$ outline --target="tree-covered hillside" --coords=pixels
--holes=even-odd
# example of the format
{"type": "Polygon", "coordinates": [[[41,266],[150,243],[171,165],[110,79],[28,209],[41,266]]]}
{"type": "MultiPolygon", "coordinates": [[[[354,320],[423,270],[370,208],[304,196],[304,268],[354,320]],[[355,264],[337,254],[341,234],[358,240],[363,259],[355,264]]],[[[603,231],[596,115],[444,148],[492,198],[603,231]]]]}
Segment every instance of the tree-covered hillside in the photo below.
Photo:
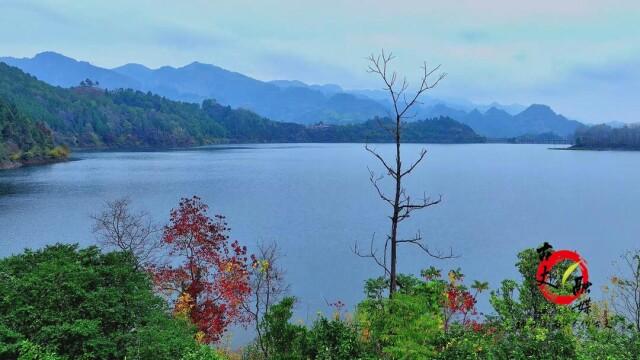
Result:
{"type": "Polygon", "coordinates": [[[9,100],[29,116],[45,121],[55,133],[57,141],[76,147],[157,147],[186,146],[214,142],[224,137],[224,129],[205,115],[198,105],[169,101],[159,96],[128,90],[107,91],[89,86],[66,89],[51,86],[32,77],[15,68],[0,63],[0,98],[9,100]]]}
{"type": "Polygon", "coordinates": [[[207,99],[216,99],[220,104],[246,108],[272,120],[309,124],[321,121],[334,124],[361,122],[373,117],[385,114],[386,107],[374,100],[349,94],[338,87],[309,86],[299,82],[294,86],[285,86],[280,82],[273,83],[261,81],[242,74],[224,69],[214,65],[196,62],[180,67],[163,66],[157,69],[151,69],[139,64],[129,64],[113,69],[103,68],[50,51],[38,54],[31,58],[0,57],[0,61],[19,68],[54,86],[73,87],[86,78],[99,81],[102,87],[112,90],[120,88],[130,88],[145,92],[149,91],[173,100],[200,103],[207,99]]]}
{"type": "Polygon", "coordinates": [[[50,129],[43,123],[33,121],[18,110],[15,105],[5,101],[0,97],[0,168],[14,167],[26,163],[32,163],[65,158],[68,154],[66,150],[60,147],[54,148],[52,133],[50,129]]]}
{"type": "MultiPolygon", "coordinates": [[[[226,131],[227,136],[237,142],[314,142],[318,143],[339,142],[372,142],[381,143],[393,141],[392,135],[384,128],[390,128],[392,124],[390,120],[376,118],[360,124],[342,125],[334,125],[318,124],[306,127],[298,124],[269,121],[246,110],[233,110],[229,106],[223,107],[211,100],[205,100],[202,109],[213,118],[218,119],[226,131]]],[[[439,118],[405,123],[403,130],[403,138],[405,142],[451,143],[471,143],[485,142],[484,138],[478,135],[468,126],[457,122],[449,118],[439,118]]]]}
{"type": "MultiPolygon", "coordinates": [[[[305,126],[298,124],[271,121],[247,110],[223,106],[212,100],[205,100],[202,105],[173,101],[157,95],[131,90],[106,90],[96,87],[89,81],[80,86],[69,89],[51,86],[13,67],[0,63],[0,98],[15,104],[17,108],[28,116],[45,122],[53,132],[55,142],[73,147],[86,148],[160,148],[192,146],[219,143],[242,142],[384,142],[392,140],[390,135],[380,126],[379,121],[369,121],[363,124],[342,126],[334,125],[305,126]]],[[[438,119],[407,124],[404,135],[407,142],[479,142],[484,141],[468,127],[449,119],[438,119]]]]}
{"type": "MultiPolygon", "coordinates": [[[[468,126],[445,117],[436,118],[405,123],[402,129],[403,142],[414,143],[472,143],[485,142],[484,138],[478,135],[468,126]]],[[[315,126],[310,130],[312,141],[317,142],[363,142],[380,143],[393,142],[393,136],[391,132],[394,124],[389,118],[382,119],[376,118],[361,124],[338,126],[315,126]]]]}

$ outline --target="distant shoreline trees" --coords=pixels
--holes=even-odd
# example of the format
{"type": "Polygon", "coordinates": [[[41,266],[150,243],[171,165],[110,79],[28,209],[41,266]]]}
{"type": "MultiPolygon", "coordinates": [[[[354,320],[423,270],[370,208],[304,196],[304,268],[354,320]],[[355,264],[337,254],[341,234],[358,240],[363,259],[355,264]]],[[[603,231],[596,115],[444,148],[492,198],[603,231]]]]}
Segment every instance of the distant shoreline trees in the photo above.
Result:
{"type": "Polygon", "coordinates": [[[635,150],[640,150],[640,126],[636,125],[628,125],[618,128],[614,128],[605,124],[601,124],[578,130],[575,136],[575,145],[572,149],[604,149],[635,150]]]}

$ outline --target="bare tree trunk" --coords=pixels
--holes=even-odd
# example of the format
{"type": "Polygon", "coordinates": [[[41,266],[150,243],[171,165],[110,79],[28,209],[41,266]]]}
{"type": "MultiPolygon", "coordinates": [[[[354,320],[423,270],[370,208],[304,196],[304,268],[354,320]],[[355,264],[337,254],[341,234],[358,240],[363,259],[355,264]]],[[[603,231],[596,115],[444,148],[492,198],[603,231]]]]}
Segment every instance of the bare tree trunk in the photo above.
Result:
{"type": "Polygon", "coordinates": [[[265,360],[270,358],[270,349],[264,339],[264,335],[262,331],[262,322],[266,313],[268,312],[273,303],[280,300],[284,294],[288,292],[289,288],[284,279],[285,273],[279,264],[282,255],[278,246],[275,242],[270,244],[258,244],[257,254],[252,255],[253,263],[250,271],[251,287],[251,296],[241,305],[244,310],[250,317],[255,326],[257,338],[257,344],[265,360]]]}
{"type": "Polygon", "coordinates": [[[397,290],[397,234],[400,211],[400,195],[402,187],[401,183],[402,179],[401,172],[402,167],[400,147],[401,145],[401,117],[396,115],[395,143],[396,147],[396,169],[394,179],[395,177],[395,194],[393,208],[393,214],[391,220],[391,254],[390,287],[390,296],[397,290]]]}
{"type": "Polygon", "coordinates": [[[394,179],[395,188],[393,197],[387,197],[380,187],[378,182],[385,176],[376,177],[374,172],[370,170],[370,179],[380,198],[392,207],[391,224],[391,229],[384,244],[384,249],[382,257],[378,255],[374,245],[374,237],[371,241],[370,250],[365,253],[359,251],[357,242],[353,251],[360,257],[372,258],[384,271],[385,275],[390,277],[389,294],[390,298],[397,290],[397,249],[399,244],[404,243],[412,244],[417,246],[428,255],[440,259],[454,257],[451,251],[449,255],[443,255],[431,252],[428,247],[421,243],[422,238],[419,231],[414,238],[402,239],[398,237],[399,224],[410,216],[411,212],[441,203],[441,197],[433,201],[425,195],[420,201],[414,202],[402,186],[402,179],[411,173],[427,154],[426,150],[422,149],[418,158],[411,166],[403,170],[401,156],[401,147],[403,119],[413,117],[408,112],[417,104],[420,97],[424,92],[435,87],[447,74],[440,74],[432,84],[428,83],[430,76],[438,70],[440,65],[429,71],[425,63],[423,67],[423,73],[420,86],[414,95],[407,99],[406,94],[408,84],[405,78],[400,86],[396,86],[397,74],[394,72],[389,75],[387,66],[393,58],[392,54],[385,55],[384,49],[379,56],[370,55],[370,60],[369,72],[379,75],[385,85],[385,89],[390,95],[393,107],[395,122],[389,127],[380,120],[380,125],[391,134],[395,144],[395,165],[391,166],[378,152],[368,146],[364,147],[381,162],[386,171],[386,175],[394,179]],[[390,260],[386,260],[390,252],[390,260]]]}

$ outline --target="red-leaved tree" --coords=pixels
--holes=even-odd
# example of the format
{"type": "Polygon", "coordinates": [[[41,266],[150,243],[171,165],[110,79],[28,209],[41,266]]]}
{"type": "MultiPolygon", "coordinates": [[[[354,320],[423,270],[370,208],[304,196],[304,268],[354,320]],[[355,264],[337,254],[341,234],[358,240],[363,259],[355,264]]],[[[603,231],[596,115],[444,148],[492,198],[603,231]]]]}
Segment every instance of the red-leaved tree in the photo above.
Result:
{"type": "Polygon", "coordinates": [[[247,263],[246,248],[239,245],[237,241],[230,241],[228,234],[229,229],[223,215],[215,215],[212,219],[207,215],[208,207],[199,197],[182,198],[178,208],[171,211],[170,223],[165,226],[162,241],[170,257],[171,265],[155,265],[151,269],[156,285],[172,302],[176,316],[185,316],[199,329],[197,339],[204,344],[218,341],[230,324],[246,321],[241,310],[242,303],[250,293],[247,263]]]}

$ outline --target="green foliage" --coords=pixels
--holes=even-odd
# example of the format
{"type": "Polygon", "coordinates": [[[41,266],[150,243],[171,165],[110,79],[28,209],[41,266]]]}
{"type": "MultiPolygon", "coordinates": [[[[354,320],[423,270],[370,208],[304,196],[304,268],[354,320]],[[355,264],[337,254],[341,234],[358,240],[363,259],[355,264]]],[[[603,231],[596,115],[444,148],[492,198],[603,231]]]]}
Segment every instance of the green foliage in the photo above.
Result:
{"type": "Polygon", "coordinates": [[[361,358],[364,349],[355,325],[345,320],[341,320],[338,313],[334,318],[328,319],[321,315],[315,322],[307,334],[307,358],[322,360],[344,360],[361,358]]]}
{"type": "Polygon", "coordinates": [[[436,339],[443,330],[444,319],[440,310],[443,302],[444,286],[443,281],[422,281],[412,276],[400,275],[398,279],[399,291],[390,299],[383,297],[383,291],[388,287],[387,280],[380,278],[367,281],[365,287],[368,298],[358,305],[357,318],[364,330],[371,351],[380,358],[401,359],[428,358],[437,355],[436,339]]]}
{"type": "MultiPolygon", "coordinates": [[[[505,280],[498,291],[492,292],[490,300],[495,312],[483,320],[469,310],[475,305],[467,296],[473,291],[480,292],[488,288],[488,284],[476,281],[468,288],[463,284],[464,275],[458,270],[449,271],[447,279],[435,268],[424,269],[420,278],[404,274],[398,277],[399,290],[391,299],[387,298],[388,280],[383,278],[369,279],[365,286],[366,299],[359,304],[354,319],[342,314],[340,306],[332,318],[320,315],[309,327],[291,322],[296,298],[287,297],[270,307],[259,325],[263,335],[261,343],[254,343],[245,349],[244,358],[253,360],[442,359],[638,359],[640,352],[640,335],[632,322],[611,310],[607,302],[594,303],[591,313],[580,313],[568,307],[555,305],[542,298],[534,276],[539,259],[535,251],[530,249],[519,253],[517,266],[523,281],[505,280]]],[[[80,249],[74,245],[53,245],[37,251],[26,250],[23,254],[0,259],[0,359],[37,360],[108,359],[174,360],[221,360],[226,357],[215,349],[197,343],[194,338],[196,331],[188,321],[171,316],[163,300],[153,294],[147,274],[136,270],[136,263],[130,254],[118,252],[103,254],[95,247],[80,249]]]]}
{"type": "MultiPolygon", "coordinates": [[[[23,337],[21,334],[8,328],[4,323],[0,322],[0,358],[4,358],[17,354],[23,337]]],[[[0,273],[0,277],[5,275],[0,273]]]]}
{"type": "Polygon", "coordinates": [[[40,346],[32,343],[28,341],[24,341],[19,344],[19,353],[18,360],[63,360],[63,358],[55,354],[44,349],[40,346]]]}
{"type": "MultiPolygon", "coordinates": [[[[189,146],[231,142],[388,142],[392,140],[390,134],[381,127],[378,120],[372,120],[364,124],[341,126],[306,126],[298,124],[275,122],[259,116],[250,111],[222,106],[213,100],[205,100],[202,105],[172,101],[160,96],[133,90],[121,90],[108,91],[86,85],[70,89],[53,87],[26,74],[16,68],[0,63],[0,99],[6,99],[31,118],[40,120],[47,124],[64,144],[74,147],[144,148],[189,146]]],[[[480,142],[485,141],[468,127],[449,119],[413,122],[406,125],[403,136],[406,142],[480,142]]],[[[390,120],[379,120],[384,123],[390,120]]]]}
{"type": "Polygon", "coordinates": [[[576,334],[579,342],[576,355],[576,359],[637,359],[640,355],[638,352],[640,349],[640,334],[634,331],[632,326],[625,321],[622,317],[616,316],[610,316],[605,312],[604,314],[597,308],[588,315],[577,329],[576,334]]]}
{"type": "Polygon", "coordinates": [[[61,145],[63,146],[57,146],[48,151],[48,157],[52,158],[53,159],[65,159],[69,157],[70,153],[70,149],[65,145],[61,145]]]}
{"type": "Polygon", "coordinates": [[[286,360],[303,359],[334,360],[364,359],[364,349],[357,328],[353,322],[341,319],[339,314],[330,319],[320,315],[308,330],[304,325],[291,324],[292,310],[296,299],[292,297],[286,297],[278,303],[271,306],[261,323],[261,327],[264,334],[263,339],[263,344],[256,344],[248,349],[246,357],[252,359],[286,360]],[[268,356],[265,357],[262,349],[266,350],[268,356]]]}
{"type": "MultiPolygon", "coordinates": [[[[410,143],[470,143],[485,142],[484,138],[479,136],[468,126],[455,121],[449,118],[441,117],[432,119],[409,122],[403,124],[402,135],[403,142],[410,143]]],[[[388,118],[376,118],[363,123],[339,126],[330,125],[310,127],[308,131],[311,142],[359,142],[382,143],[394,141],[392,135],[387,129],[392,128],[396,125],[388,118]]]]}
{"type": "Polygon", "coordinates": [[[441,333],[438,342],[439,350],[437,355],[432,358],[439,359],[445,360],[452,359],[499,359],[492,353],[495,342],[492,333],[486,329],[479,330],[475,330],[461,324],[452,324],[445,333],[441,333]]]}
{"type": "Polygon", "coordinates": [[[539,261],[536,251],[529,248],[518,255],[519,260],[517,266],[523,279],[522,285],[510,280],[503,281],[500,290],[492,294],[491,302],[497,314],[491,318],[491,324],[498,329],[497,342],[494,351],[498,357],[509,356],[519,358],[551,359],[556,358],[575,358],[578,344],[573,332],[573,326],[579,319],[580,314],[569,307],[556,305],[546,300],[539,291],[535,275],[539,261]]]}
{"type": "Polygon", "coordinates": [[[71,359],[121,359],[125,357],[139,359],[176,359],[198,347],[194,339],[195,329],[185,321],[174,319],[170,316],[163,300],[153,294],[151,284],[147,274],[136,270],[135,261],[130,254],[118,252],[103,254],[96,248],[79,249],[74,245],[63,245],[57,244],[37,251],[27,250],[22,254],[0,260],[0,288],[2,292],[0,299],[0,349],[3,357],[15,358],[18,351],[21,355],[23,350],[17,346],[23,340],[27,340],[47,352],[71,359]]]}
{"type": "Polygon", "coordinates": [[[183,360],[224,360],[224,357],[218,353],[215,349],[205,345],[200,345],[194,350],[187,352],[184,356],[179,359],[183,360]]]}
{"type": "Polygon", "coordinates": [[[295,298],[291,297],[286,297],[269,309],[260,325],[264,334],[263,339],[265,348],[268,349],[269,359],[277,360],[296,359],[304,358],[304,354],[306,351],[306,339],[307,331],[305,326],[290,324],[290,320],[293,314],[292,310],[295,303],[295,298]]]}
{"type": "MultiPolygon", "coordinates": [[[[201,346],[194,341],[195,328],[185,319],[175,318],[169,317],[165,311],[160,312],[155,312],[149,315],[143,324],[138,327],[133,328],[125,338],[124,341],[127,345],[126,354],[128,359],[152,360],[157,359],[178,359],[186,354],[197,354],[201,346]]],[[[205,357],[199,358],[194,359],[209,359],[205,357]]]]}
{"type": "Polygon", "coordinates": [[[44,124],[35,122],[18,110],[16,106],[10,103],[6,102],[0,98],[0,162],[11,160],[15,162],[26,161],[44,160],[51,157],[49,152],[53,150],[53,138],[51,132],[44,124]]]}

